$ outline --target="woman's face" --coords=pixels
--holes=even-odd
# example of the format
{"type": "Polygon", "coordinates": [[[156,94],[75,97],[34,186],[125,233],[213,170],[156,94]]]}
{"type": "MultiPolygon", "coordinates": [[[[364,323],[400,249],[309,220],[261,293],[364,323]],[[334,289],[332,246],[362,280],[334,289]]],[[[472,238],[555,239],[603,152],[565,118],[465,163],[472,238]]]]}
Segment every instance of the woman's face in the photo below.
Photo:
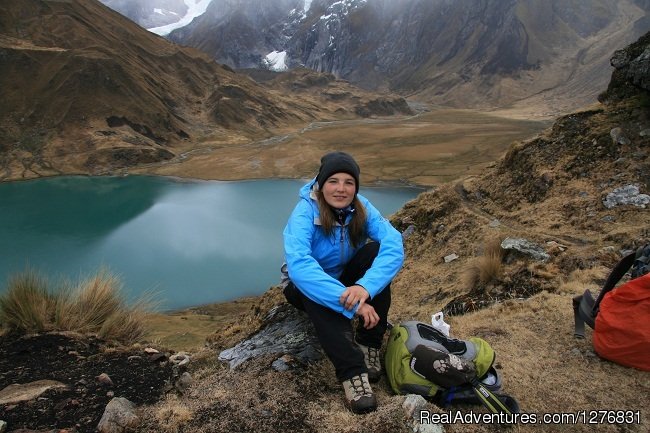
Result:
{"type": "Polygon", "coordinates": [[[356,190],[356,183],[354,177],[347,173],[335,173],[327,179],[323,185],[322,192],[325,201],[332,207],[338,209],[342,209],[350,205],[354,198],[356,190]]]}

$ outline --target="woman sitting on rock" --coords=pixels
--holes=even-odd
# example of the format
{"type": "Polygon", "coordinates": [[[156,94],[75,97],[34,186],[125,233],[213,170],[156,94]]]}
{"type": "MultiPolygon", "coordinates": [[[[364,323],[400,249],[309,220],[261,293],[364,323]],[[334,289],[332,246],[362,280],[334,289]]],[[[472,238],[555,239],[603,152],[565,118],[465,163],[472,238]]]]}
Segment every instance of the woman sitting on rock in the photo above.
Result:
{"type": "Polygon", "coordinates": [[[290,303],[307,313],[314,325],[319,342],[334,366],[338,380],[342,382],[348,407],[355,413],[363,413],[375,410],[377,406],[376,398],[369,384],[380,379],[381,373],[380,349],[387,326],[387,316],[391,300],[390,283],[402,266],[404,255],[401,235],[366,198],[358,194],[360,169],[355,160],[343,151],[323,155],[318,176],[300,190],[300,201],[294,209],[284,230],[285,263],[284,294],[290,303]],[[359,319],[355,334],[351,321],[356,315],[359,319]]]}

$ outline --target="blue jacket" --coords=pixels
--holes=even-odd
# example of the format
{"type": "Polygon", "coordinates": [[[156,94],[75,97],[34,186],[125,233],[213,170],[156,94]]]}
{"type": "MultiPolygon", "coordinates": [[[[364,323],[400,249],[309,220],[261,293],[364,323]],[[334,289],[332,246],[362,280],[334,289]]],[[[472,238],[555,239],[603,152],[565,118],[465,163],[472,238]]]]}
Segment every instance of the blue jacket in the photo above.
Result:
{"type": "MultiPolygon", "coordinates": [[[[342,228],[338,223],[330,236],[326,236],[320,225],[318,203],[312,190],[315,183],[315,179],[300,189],[300,200],[293,211],[283,232],[286,264],[289,278],[304,295],[316,302],[350,318],[354,316],[356,306],[351,310],[345,310],[338,300],[346,287],[337,280],[345,266],[365,242],[361,242],[358,248],[353,248],[349,242],[348,227],[350,216],[342,228]]],[[[357,195],[367,212],[366,233],[368,238],[380,243],[380,249],[370,269],[356,283],[366,289],[372,298],[383,290],[393,279],[403,264],[404,254],[401,234],[395,229],[365,197],[357,195]]]]}

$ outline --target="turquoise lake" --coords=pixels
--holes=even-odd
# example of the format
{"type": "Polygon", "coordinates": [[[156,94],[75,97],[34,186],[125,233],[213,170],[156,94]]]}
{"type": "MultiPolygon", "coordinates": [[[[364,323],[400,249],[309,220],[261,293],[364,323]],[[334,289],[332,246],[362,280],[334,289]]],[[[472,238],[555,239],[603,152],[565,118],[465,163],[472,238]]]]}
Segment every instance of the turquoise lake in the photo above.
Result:
{"type": "MultiPolygon", "coordinates": [[[[0,184],[0,293],[4,292],[10,278],[28,268],[35,270],[53,283],[64,280],[75,282],[92,275],[104,267],[119,277],[127,299],[132,302],[146,292],[155,292],[161,311],[231,300],[243,296],[258,295],[279,282],[279,269],[283,260],[282,231],[289,215],[298,200],[298,191],[305,181],[293,180],[257,180],[234,182],[206,181],[188,181],[151,176],[101,177],[68,176],[0,184]]],[[[361,192],[387,217],[421,193],[422,189],[402,187],[362,187],[361,192]]]]}

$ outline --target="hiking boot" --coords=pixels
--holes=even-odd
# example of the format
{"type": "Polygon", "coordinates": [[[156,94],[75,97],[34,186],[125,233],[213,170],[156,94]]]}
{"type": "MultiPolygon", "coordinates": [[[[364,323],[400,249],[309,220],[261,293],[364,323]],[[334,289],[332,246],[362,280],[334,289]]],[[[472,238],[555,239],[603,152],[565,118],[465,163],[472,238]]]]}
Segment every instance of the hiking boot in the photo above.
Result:
{"type": "Polygon", "coordinates": [[[382,373],[381,372],[382,369],[380,357],[380,349],[370,347],[357,343],[357,344],[364,354],[364,358],[366,366],[368,370],[368,377],[371,383],[377,382],[380,378],[382,373]]]}
{"type": "Polygon", "coordinates": [[[351,411],[358,414],[374,411],[377,407],[377,403],[376,398],[372,390],[366,373],[362,373],[362,374],[355,376],[348,380],[342,382],[345,393],[346,402],[351,411]]]}

